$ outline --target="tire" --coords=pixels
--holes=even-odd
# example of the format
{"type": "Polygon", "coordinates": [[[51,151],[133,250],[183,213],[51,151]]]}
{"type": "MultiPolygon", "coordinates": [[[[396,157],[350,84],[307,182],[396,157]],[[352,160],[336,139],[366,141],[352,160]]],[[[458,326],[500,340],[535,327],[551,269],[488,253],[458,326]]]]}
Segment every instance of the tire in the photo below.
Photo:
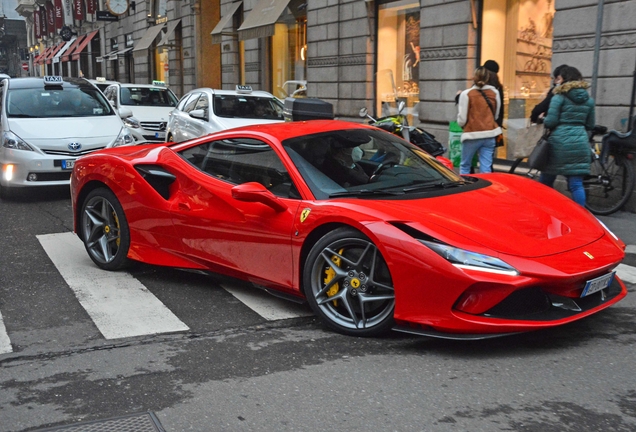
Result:
{"type": "Polygon", "coordinates": [[[606,163],[602,164],[599,158],[595,158],[592,163],[590,175],[584,178],[584,186],[586,193],[586,208],[595,215],[609,215],[621,209],[629,199],[634,189],[636,180],[633,167],[628,159],[620,155],[613,156],[609,155],[606,163]]]}
{"type": "Polygon", "coordinates": [[[80,227],[82,240],[91,259],[97,266],[105,270],[117,270],[122,269],[129,265],[130,261],[127,257],[130,245],[130,230],[122,206],[112,191],[105,188],[98,188],[89,193],[82,206],[80,227]]]}
{"type": "Polygon", "coordinates": [[[394,290],[388,266],[375,245],[359,231],[349,228],[339,228],[323,236],[312,248],[305,262],[303,277],[303,286],[309,305],[326,326],[340,333],[353,336],[376,336],[383,333],[392,327],[395,304],[394,290]]]}

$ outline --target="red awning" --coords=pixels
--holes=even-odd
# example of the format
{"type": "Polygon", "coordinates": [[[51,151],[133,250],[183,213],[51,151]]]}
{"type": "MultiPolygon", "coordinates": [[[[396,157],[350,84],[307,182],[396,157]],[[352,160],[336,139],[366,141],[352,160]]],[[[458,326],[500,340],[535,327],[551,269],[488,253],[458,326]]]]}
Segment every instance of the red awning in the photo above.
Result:
{"type": "Polygon", "coordinates": [[[100,30],[94,30],[93,32],[86,34],[82,41],[77,45],[77,47],[71,56],[71,60],[77,60],[80,58],[80,54],[86,47],[99,31],[100,30]]]}
{"type": "Polygon", "coordinates": [[[61,62],[69,61],[71,55],[86,36],[87,35],[82,35],[78,37],[77,37],[73,43],[71,45],[61,57],[61,62]]]}
{"type": "Polygon", "coordinates": [[[48,55],[48,54],[52,47],[47,47],[43,52],[34,59],[34,63],[41,64],[45,63],[44,62],[44,60],[48,55]]]}
{"type": "Polygon", "coordinates": [[[66,43],[67,42],[62,42],[57,45],[51,50],[49,52],[46,58],[44,59],[47,64],[51,64],[52,59],[55,55],[66,43]]]}

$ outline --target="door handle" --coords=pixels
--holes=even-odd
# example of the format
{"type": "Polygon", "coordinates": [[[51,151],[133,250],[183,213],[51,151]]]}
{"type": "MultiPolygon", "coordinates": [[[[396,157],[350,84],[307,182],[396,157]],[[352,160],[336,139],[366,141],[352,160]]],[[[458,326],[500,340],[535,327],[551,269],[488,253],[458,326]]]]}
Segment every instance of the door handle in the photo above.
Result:
{"type": "Polygon", "coordinates": [[[190,205],[188,203],[180,202],[178,205],[179,210],[186,211],[190,211],[191,209],[190,205]]]}

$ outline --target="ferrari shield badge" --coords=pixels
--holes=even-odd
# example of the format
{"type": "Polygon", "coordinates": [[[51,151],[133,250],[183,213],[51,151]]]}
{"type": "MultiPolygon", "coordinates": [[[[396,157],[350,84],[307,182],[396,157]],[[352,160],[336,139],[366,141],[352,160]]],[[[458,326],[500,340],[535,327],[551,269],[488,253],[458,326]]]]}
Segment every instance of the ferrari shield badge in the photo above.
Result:
{"type": "Polygon", "coordinates": [[[302,210],[300,217],[300,222],[302,223],[306,220],[309,215],[312,209],[306,208],[302,210]]]}

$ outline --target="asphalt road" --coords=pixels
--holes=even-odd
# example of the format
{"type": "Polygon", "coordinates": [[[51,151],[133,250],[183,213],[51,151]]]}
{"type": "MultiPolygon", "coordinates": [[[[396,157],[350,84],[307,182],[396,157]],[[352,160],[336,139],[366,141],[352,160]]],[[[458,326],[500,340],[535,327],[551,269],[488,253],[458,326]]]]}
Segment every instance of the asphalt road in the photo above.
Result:
{"type": "MultiPolygon", "coordinates": [[[[586,319],[554,329],[485,341],[463,342],[437,340],[394,333],[382,338],[368,339],[345,337],[326,330],[301,307],[294,318],[272,319],[246,305],[223,286],[241,287],[240,282],[139,265],[129,272],[188,327],[188,331],[106,339],[92,317],[43,248],[38,236],[70,232],[72,225],[68,192],[64,189],[34,195],[20,201],[0,202],[0,309],[13,352],[0,354],[0,431],[28,431],[152,412],[165,431],[486,431],[636,431],[636,376],[634,369],[636,318],[635,282],[628,284],[631,294],[618,305],[586,319]]],[[[636,268],[636,215],[621,213],[601,219],[632,248],[623,264],[636,268]]]]}

